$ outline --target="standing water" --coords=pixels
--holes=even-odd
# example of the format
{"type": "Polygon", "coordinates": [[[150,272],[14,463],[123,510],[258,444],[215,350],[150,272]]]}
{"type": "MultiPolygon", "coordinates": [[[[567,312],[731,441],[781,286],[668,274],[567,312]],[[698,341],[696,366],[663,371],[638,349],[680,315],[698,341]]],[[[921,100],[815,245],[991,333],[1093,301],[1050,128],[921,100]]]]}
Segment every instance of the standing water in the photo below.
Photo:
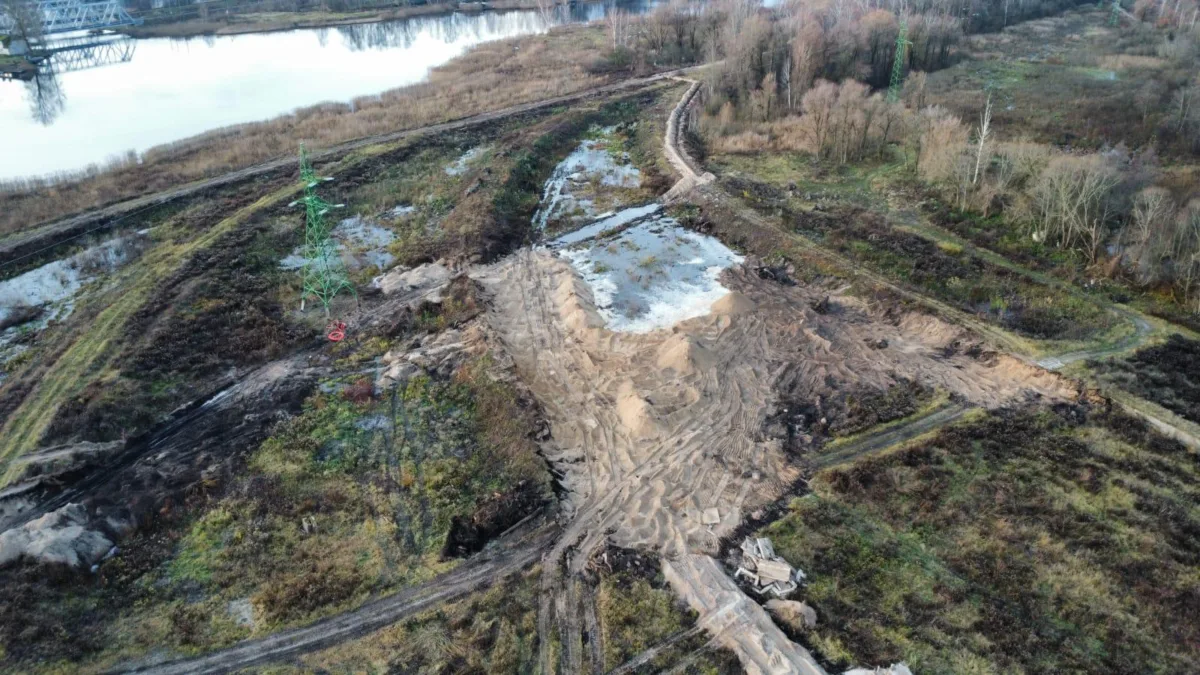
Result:
{"type": "MultiPolygon", "coordinates": [[[[0,82],[0,129],[4,130],[5,161],[0,163],[0,180],[75,171],[133,151],[137,152],[221,127],[266,119],[323,102],[343,102],[422,81],[433,69],[483,42],[543,32],[552,24],[580,23],[600,19],[618,5],[596,3],[564,8],[548,21],[537,11],[489,12],[438,16],[319,29],[187,39],[137,39],[129,61],[54,75],[48,72],[29,82],[0,82]]],[[[640,13],[652,5],[652,0],[632,0],[633,4],[620,3],[622,10],[640,13]]]]}

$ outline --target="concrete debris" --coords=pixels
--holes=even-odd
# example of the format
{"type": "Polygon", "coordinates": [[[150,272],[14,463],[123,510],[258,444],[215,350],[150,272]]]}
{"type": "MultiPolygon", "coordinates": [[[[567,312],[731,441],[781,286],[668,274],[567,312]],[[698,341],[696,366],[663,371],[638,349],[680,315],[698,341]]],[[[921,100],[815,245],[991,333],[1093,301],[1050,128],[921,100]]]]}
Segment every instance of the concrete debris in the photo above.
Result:
{"type": "Polygon", "coordinates": [[[103,534],[85,527],[89,519],[85,507],[79,504],[72,503],[23,525],[0,534],[0,565],[6,565],[22,558],[46,564],[58,564],[76,568],[90,567],[94,563],[102,560],[113,547],[113,542],[103,534]]]}
{"type": "Polygon", "coordinates": [[[817,614],[815,609],[803,602],[778,599],[773,599],[766,602],[764,606],[774,616],[796,630],[807,630],[817,627],[817,614]]]}
{"type": "Polygon", "coordinates": [[[372,282],[373,286],[379,289],[386,295],[406,292],[419,288],[432,287],[448,282],[453,273],[446,265],[440,262],[427,263],[412,269],[401,266],[375,278],[372,282]]]}
{"type": "Polygon", "coordinates": [[[702,523],[705,525],[716,525],[720,523],[720,517],[718,509],[714,508],[708,508],[703,511],[702,516],[702,523]]]}
{"type": "Polygon", "coordinates": [[[782,598],[795,591],[804,580],[806,575],[801,571],[792,567],[787,561],[775,553],[770,539],[747,537],[741,546],[743,554],[742,562],[735,574],[735,578],[745,578],[751,582],[752,590],[761,595],[771,593],[777,597],[782,598]]]}
{"type": "Polygon", "coordinates": [[[857,668],[847,671],[842,675],[914,675],[905,663],[901,662],[888,667],[866,668],[857,668]]]}
{"type": "Polygon", "coordinates": [[[230,601],[227,605],[227,612],[237,625],[252,629],[256,626],[254,605],[249,598],[242,598],[230,601]]]}
{"type": "Polygon", "coordinates": [[[315,516],[304,516],[302,519],[302,530],[307,535],[315,534],[317,531],[317,520],[315,516]]]}

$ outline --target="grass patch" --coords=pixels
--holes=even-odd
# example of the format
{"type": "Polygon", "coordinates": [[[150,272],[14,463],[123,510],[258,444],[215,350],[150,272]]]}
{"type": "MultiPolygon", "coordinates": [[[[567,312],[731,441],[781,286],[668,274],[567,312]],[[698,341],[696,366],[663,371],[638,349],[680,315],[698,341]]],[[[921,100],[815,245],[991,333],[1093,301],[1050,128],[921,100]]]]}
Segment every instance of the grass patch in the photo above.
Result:
{"type": "Polygon", "coordinates": [[[1200,474],[1193,456],[1182,447],[1147,431],[1142,423],[1111,413],[1066,408],[1058,412],[1000,411],[951,427],[923,442],[816,476],[812,494],[794,501],[787,516],[764,530],[781,554],[807,572],[811,581],[802,597],[816,607],[822,623],[806,638],[827,658],[840,663],[888,663],[904,660],[917,672],[1168,672],[1193,670],[1200,661],[1196,627],[1188,609],[1195,601],[1195,569],[1200,553],[1195,533],[1200,531],[1200,474]]]}

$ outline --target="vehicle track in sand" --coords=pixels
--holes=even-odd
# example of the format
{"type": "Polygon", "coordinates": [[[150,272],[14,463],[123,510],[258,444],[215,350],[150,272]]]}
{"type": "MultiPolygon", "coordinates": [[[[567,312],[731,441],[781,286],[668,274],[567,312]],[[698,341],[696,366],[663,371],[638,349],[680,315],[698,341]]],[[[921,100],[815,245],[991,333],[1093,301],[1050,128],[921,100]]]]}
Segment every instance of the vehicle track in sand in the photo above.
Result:
{"type": "MultiPolygon", "coordinates": [[[[578,579],[592,556],[606,544],[655,550],[665,558],[676,588],[701,614],[701,620],[721,643],[734,649],[750,672],[821,671],[807,652],[787,640],[761,608],[743,595],[709,555],[742,523],[742,513],[770,504],[800,476],[801,467],[784,456],[778,440],[765,437],[762,426],[780,391],[807,401],[858,386],[885,388],[905,377],[952,393],[970,404],[993,407],[1034,394],[1059,399],[1072,398],[1075,392],[1058,377],[1002,354],[983,361],[946,353],[945,347],[966,334],[932,317],[912,314],[898,323],[879,315],[858,299],[834,293],[835,313],[813,310],[829,289],[784,286],[737,268],[722,278],[733,292],[713,305],[711,313],[647,335],[609,332],[592,303],[591,292],[568,264],[547,250],[526,249],[473,274],[488,299],[487,320],[506,356],[540,403],[552,430],[544,451],[567,488],[564,535],[547,556],[539,621],[544,643],[540,656],[543,673],[557,669],[545,636],[559,634],[563,672],[583,672],[578,579]],[[870,346],[885,342],[891,346],[883,351],[870,346]]],[[[694,82],[672,113],[663,144],[687,191],[705,182],[678,143],[682,112],[697,93],[694,82]]],[[[854,447],[864,452],[903,435],[907,426],[854,447]]],[[[937,416],[912,422],[914,435],[948,420],[937,416]]]]}
{"type": "MultiPolygon", "coordinates": [[[[741,525],[742,514],[770,503],[798,477],[801,467],[784,456],[778,440],[765,437],[762,428],[780,388],[807,400],[857,386],[884,388],[906,377],[954,393],[977,405],[995,406],[1035,393],[1052,398],[1069,399],[1074,391],[1057,377],[1002,355],[987,360],[945,355],[944,347],[962,333],[929,317],[913,317],[896,325],[876,316],[854,297],[833,295],[838,312],[823,314],[813,309],[827,290],[785,286],[740,269],[727,272],[723,280],[734,292],[715,304],[711,314],[677,324],[673,329],[645,334],[615,333],[605,328],[575,270],[550,251],[527,249],[474,274],[488,297],[487,321],[517,372],[540,403],[551,426],[551,438],[544,449],[569,492],[565,509],[570,521],[547,560],[542,608],[553,612],[563,644],[563,670],[577,673],[582,666],[578,593],[572,582],[606,541],[628,548],[649,548],[669,559],[717,551],[719,540],[741,525]],[[717,523],[704,524],[704,516],[716,508],[717,523]],[[870,346],[884,340],[891,346],[883,351],[870,346]]],[[[550,630],[550,619],[543,614],[538,624],[550,630]]]]}

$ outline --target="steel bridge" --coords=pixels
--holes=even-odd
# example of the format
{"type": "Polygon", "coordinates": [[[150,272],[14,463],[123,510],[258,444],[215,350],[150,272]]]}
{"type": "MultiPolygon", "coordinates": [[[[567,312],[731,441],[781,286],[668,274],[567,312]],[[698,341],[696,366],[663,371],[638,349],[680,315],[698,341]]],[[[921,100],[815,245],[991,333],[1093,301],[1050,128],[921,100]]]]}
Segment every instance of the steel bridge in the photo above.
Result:
{"type": "MultiPolygon", "coordinates": [[[[24,9],[31,16],[41,18],[41,35],[47,35],[67,32],[105,29],[131,25],[138,25],[143,21],[133,18],[128,14],[119,0],[101,0],[97,1],[73,0],[31,0],[24,3],[24,9]]],[[[0,34],[11,34],[16,25],[15,18],[4,12],[0,12],[0,34]]]]}
{"type": "Polygon", "coordinates": [[[38,54],[47,57],[39,69],[55,74],[59,74],[130,61],[134,53],[136,41],[128,37],[103,36],[95,37],[89,36],[60,41],[46,45],[38,54]]]}

